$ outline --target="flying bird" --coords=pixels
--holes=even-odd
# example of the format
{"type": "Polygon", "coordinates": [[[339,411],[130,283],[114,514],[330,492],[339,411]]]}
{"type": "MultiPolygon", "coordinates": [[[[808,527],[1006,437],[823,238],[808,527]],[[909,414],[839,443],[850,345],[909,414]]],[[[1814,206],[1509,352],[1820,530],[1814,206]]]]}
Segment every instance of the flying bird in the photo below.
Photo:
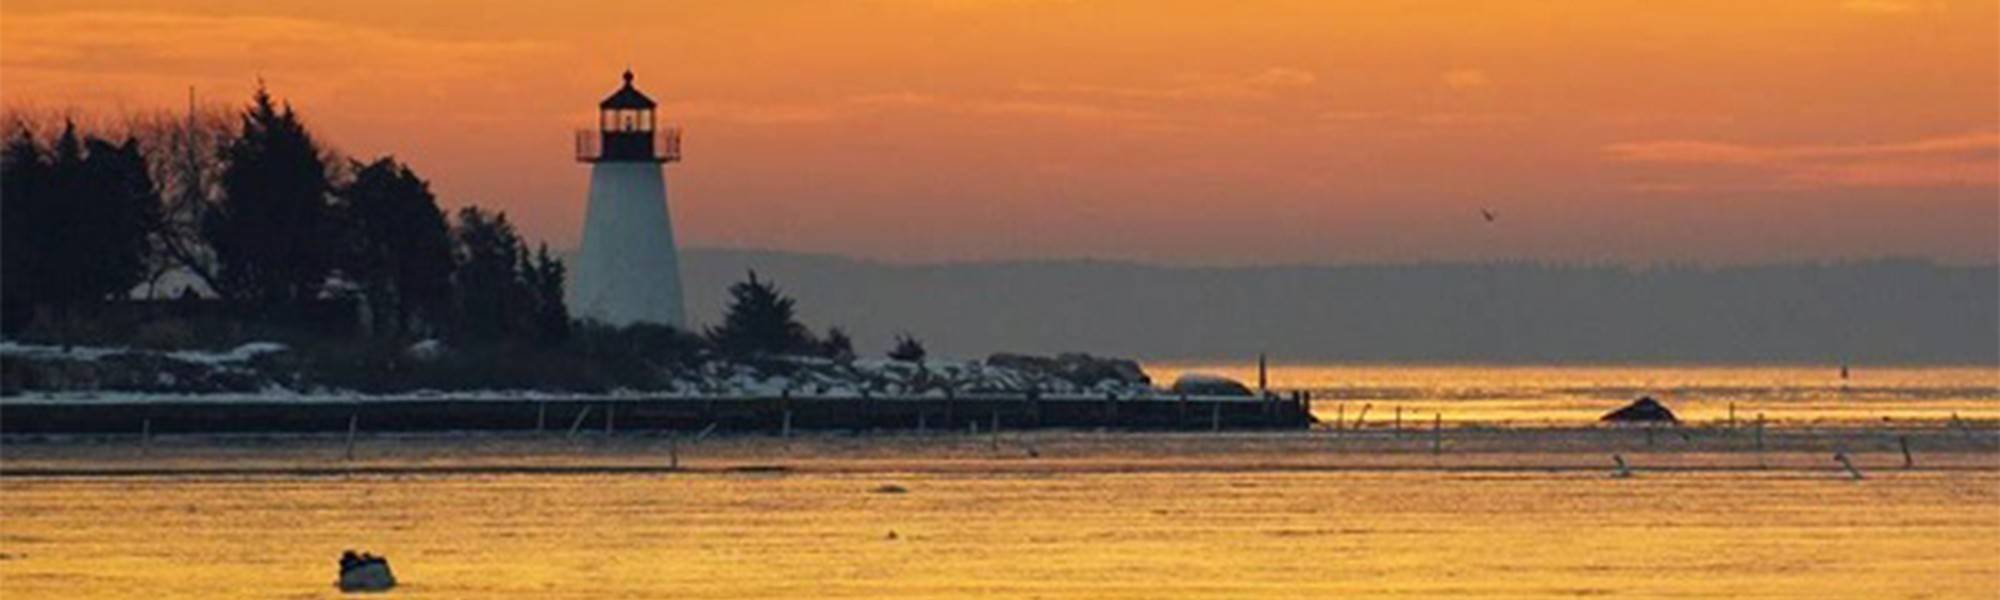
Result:
{"type": "Polygon", "coordinates": [[[1497,213],[1489,209],[1481,208],[1480,212],[1485,221],[1489,223],[1495,222],[1497,218],[1497,213]]]}

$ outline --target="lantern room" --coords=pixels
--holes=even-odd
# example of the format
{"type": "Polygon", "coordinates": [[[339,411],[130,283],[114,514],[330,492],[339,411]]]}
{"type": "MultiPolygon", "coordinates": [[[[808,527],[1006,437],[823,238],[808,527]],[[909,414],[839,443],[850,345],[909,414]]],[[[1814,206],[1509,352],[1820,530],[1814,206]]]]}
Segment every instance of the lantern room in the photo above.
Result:
{"type": "Polygon", "coordinates": [[[577,159],[586,162],[625,161],[652,162],[676,162],[679,158],[679,132],[677,128],[663,127],[656,121],[656,103],[633,86],[634,74],[629,69],[623,73],[623,86],[600,103],[599,119],[596,131],[579,131],[577,138],[577,159]]]}

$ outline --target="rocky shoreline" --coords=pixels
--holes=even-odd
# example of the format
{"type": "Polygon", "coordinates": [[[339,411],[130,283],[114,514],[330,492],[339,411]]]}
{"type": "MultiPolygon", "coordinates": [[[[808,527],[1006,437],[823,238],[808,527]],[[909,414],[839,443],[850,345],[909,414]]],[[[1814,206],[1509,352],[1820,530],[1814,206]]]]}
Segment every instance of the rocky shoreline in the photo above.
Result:
{"type": "MultiPolygon", "coordinates": [[[[12,399],[72,400],[79,401],[150,397],[272,400],[285,398],[393,396],[442,398],[576,396],[631,397],[772,396],[816,397],[990,395],[1011,394],[1153,396],[1173,391],[1156,385],[1136,361],[1072,353],[1044,356],[999,353],[982,360],[829,359],[816,357],[775,357],[745,362],[710,360],[690,367],[660,367],[652,385],[593,390],[550,388],[448,389],[410,386],[398,389],[362,391],[327,385],[315,362],[301,358],[285,345],[258,341],[220,352],[53,346],[0,342],[0,394],[12,399]]],[[[443,359],[451,351],[434,342],[414,344],[404,352],[407,361],[418,365],[443,359]]]]}

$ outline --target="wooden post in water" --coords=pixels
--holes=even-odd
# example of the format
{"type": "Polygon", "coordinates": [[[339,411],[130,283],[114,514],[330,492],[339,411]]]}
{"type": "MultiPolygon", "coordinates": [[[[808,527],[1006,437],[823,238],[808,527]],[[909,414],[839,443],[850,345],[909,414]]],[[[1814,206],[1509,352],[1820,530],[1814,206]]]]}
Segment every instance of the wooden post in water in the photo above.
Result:
{"type": "Polygon", "coordinates": [[[782,414],[781,438],[789,439],[792,435],[793,412],[789,409],[785,409],[782,414]]]}
{"type": "Polygon", "coordinates": [[[1344,418],[1345,402],[1337,404],[1337,413],[1336,418],[1334,421],[1334,430],[1338,431],[1345,427],[1344,426],[1345,416],[1344,418]]]}
{"type": "Polygon", "coordinates": [[[150,455],[150,438],[151,422],[150,418],[142,419],[141,444],[142,455],[150,455]]]}
{"type": "Polygon", "coordinates": [[[922,436],[927,435],[927,412],[923,410],[919,409],[917,417],[917,435],[922,436]]]}
{"type": "Polygon", "coordinates": [[[1850,475],[1853,480],[1860,480],[1865,479],[1863,475],[1852,463],[1847,454],[1843,451],[1836,451],[1834,457],[1846,470],[1850,475]]]}
{"type": "Polygon", "coordinates": [[[1733,430],[1737,429],[1736,407],[1736,403],[1732,401],[1729,405],[1728,410],[1728,429],[1733,430]]]}
{"type": "Polygon", "coordinates": [[[1258,354],[1258,394],[1260,398],[1266,398],[1268,386],[1267,369],[1267,356],[1263,353],[1258,354]]]}
{"type": "Polygon", "coordinates": [[[1362,429],[1368,412],[1372,407],[1372,403],[1365,403],[1358,415],[1353,428],[1357,430],[1362,429]]]}
{"type": "Polygon", "coordinates": [[[537,434],[545,432],[547,400],[537,402],[538,408],[535,429],[537,434]]]}
{"type": "Polygon", "coordinates": [[[948,432],[953,425],[955,414],[955,392],[950,388],[945,389],[944,414],[944,421],[943,428],[948,432]]]}
{"type": "Polygon", "coordinates": [[[678,470],[679,466],[678,453],[678,433],[669,433],[669,470],[678,470]]]}
{"type": "Polygon", "coordinates": [[[1442,442],[1442,428],[1441,413],[1434,413],[1432,452],[1435,456],[1441,454],[1442,442]]]}
{"type": "Polygon", "coordinates": [[[1403,407],[1399,404],[1395,410],[1393,433],[1399,438],[1403,432],[1403,407]]]}
{"type": "Polygon", "coordinates": [[[1904,461],[1903,466],[1904,469],[1910,469],[1914,467],[1914,461],[1907,434],[1898,437],[1900,447],[1904,461]]]}
{"type": "Polygon", "coordinates": [[[352,461],[354,457],[355,440],[358,429],[358,411],[350,414],[350,418],[347,431],[345,449],[345,460],[352,461]]]}
{"type": "Polygon", "coordinates": [[[608,402],[604,404],[605,412],[605,433],[607,437],[612,435],[614,432],[615,406],[608,402]]]}
{"type": "Polygon", "coordinates": [[[1764,413],[1759,412],[1754,427],[1755,450],[1757,455],[1758,462],[1760,469],[1766,466],[1764,455],[1765,445],[1764,441],[1765,419],[1764,413]]]}
{"type": "Polygon", "coordinates": [[[991,450],[995,452],[999,451],[1000,441],[999,435],[1000,431],[1000,416],[998,408],[992,411],[991,420],[991,426],[989,432],[991,450]]]}
{"type": "Polygon", "coordinates": [[[1178,428],[1186,428],[1188,425],[1188,398],[1186,393],[1179,393],[1177,400],[1177,419],[1176,424],[1178,428]]]}
{"type": "Polygon", "coordinates": [[[1216,400],[1211,402],[1212,413],[1211,416],[1211,432],[1221,432],[1221,415],[1222,401],[1216,400]]]}

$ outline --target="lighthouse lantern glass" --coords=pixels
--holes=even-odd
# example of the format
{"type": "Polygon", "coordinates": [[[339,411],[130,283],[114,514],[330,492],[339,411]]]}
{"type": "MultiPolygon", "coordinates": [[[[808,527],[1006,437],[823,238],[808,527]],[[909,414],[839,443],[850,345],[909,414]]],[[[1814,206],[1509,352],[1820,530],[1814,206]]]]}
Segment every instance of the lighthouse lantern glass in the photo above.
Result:
{"type": "Polygon", "coordinates": [[[629,133],[649,132],[654,130],[654,124],[653,111],[648,109],[607,109],[602,112],[600,126],[604,132],[629,133]]]}

